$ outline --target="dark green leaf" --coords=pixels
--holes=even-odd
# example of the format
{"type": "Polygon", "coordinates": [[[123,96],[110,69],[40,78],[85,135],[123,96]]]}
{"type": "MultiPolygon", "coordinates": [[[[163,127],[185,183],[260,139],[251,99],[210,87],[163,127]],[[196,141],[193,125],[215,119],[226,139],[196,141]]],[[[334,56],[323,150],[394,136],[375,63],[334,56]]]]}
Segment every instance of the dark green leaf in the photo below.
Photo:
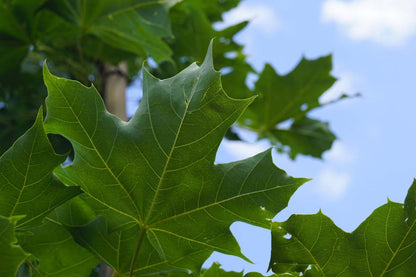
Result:
{"type": "Polygon", "coordinates": [[[216,151],[226,131],[253,99],[238,100],[229,98],[221,88],[219,73],[213,69],[211,49],[201,67],[193,64],[172,79],[159,80],[144,71],[144,95],[139,107],[132,119],[127,124],[106,111],[102,100],[94,87],[87,88],[76,82],[55,77],[45,68],[45,82],[48,88],[46,129],[50,132],[62,134],[72,142],[75,152],[73,164],[58,171],[60,178],[70,184],[79,184],[92,201],[98,206],[97,213],[103,216],[91,222],[87,226],[70,228],[77,241],[114,268],[121,275],[133,271],[140,274],[180,267],[196,271],[213,250],[242,257],[238,246],[229,229],[231,223],[238,220],[268,228],[272,217],[286,206],[291,195],[306,179],[294,179],[273,165],[269,150],[249,159],[228,164],[214,165],[216,151]]]}
{"type": "Polygon", "coordinates": [[[65,160],[65,156],[57,155],[50,144],[45,133],[42,120],[42,109],[40,109],[35,124],[21,137],[15,142],[13,146],[0,157],[0,215],[7,217],[15,215],[27,215],[17,223],[17,228],[25,228],[39,224],[46,215],[56,207],[80,193],[79,187],[66,187],[56,179],[52,172],[56,166],[60,164],[65,160]]]}
{"type": "Polygon", "coordinates": [[[259,138],[267,137],[280,148],[283,146],[290,146],[290,155],[293,159],[299,153],[316,157],[321,157],[322,152],[330,148],[336,136],[329,129],[326,123],[306,118],[306,114],[313,109],[321,106],[318,100],[323,93],[332,86],[336,79],[329,74],[332,68],[331,55],[314,60],[308,60],[303,58],[293,71],[286,75],[280,75],[276,73],[272,66],[267,64],[264,69],[255,85],[255,92],[260,95],[247,110],[239,120],[240,124],[244,126],[248,126],[252,131],[259,133],[259,138]],[[285,130],[279,129],[278,124],[287,120],[295,120],[289,130],[285,130]]]}
{"type": "Polygon", "coordinates": [[[8,218],[4,217],[0,215],[0,276],[9,277],[15,277],[18,269],[20,265],[25,259],[27,255],[22,249],[21,247],[16,244],[17,242],[14,231],[17,221],[21,220],[21,216],[15,216],[8,218]]]}
{"type": "Polygon", "coordinates": [[[330,149],[336,137],[330,130],[327,123],[305,117],[294,122],[289,129],[281,129],[277,128],[265,134],[264,136],[269,138],[281,151],[284,151],[284,146],[290,146],[289,154],[292,159],[295,159],[297,154],[311,155],[320,159],[323,152],[330,149]]]}
{"type": "Polygon", "coordinates": [[[293,71],[286,75],[278,75],[272,67],[267,64],[264,69],[255,85],[255,91],[260,94],[257,100],[249,107],[249,112],[257,115],[257,117],[250,118],[251,120],[250,126],[254,129],[262,131],[266,131],[274,129],[277,124],[292,118],[296,119],[302,117],[310,110],[320,105],[318,99],[324,92],[332,86],[336,79],[329,74],[332,68],[331,56],[328,56],[314,60],[308,60],[303,58],[293,71]]]}
{"type": "Polygon", "coordinates": [[[83,195],[73,198],[57,208],[51,213],[47,217],[43,225],[33,228],[27,230],[18,236],[19,242],[23,249],[33,255],[36,261],[37,269],[43,276],[58,276],[62,277],[66,276],[70,277],[75,276],[89,276],[93,268],[98,264],[99,260],[90,252],[76,243],[67,229],[76,226],[81,226],[96,218],[96,215],[81,197],[83,195]]]}
{"type": "Polygon", "coordinates": [[[193,0],[187,1],[183,1],[172,8],[170,14],[172,21],[172,27],[174,39],[168,40],[169,44],[173,51],[173,60],[176,64],[163,64],[157,69],[155,73],[158,77],[165,78],[170,77],[194,62],[203,60],[206,50],[206,46],[212,38],[215,38],[215,47],[214,58],[215,66],[221,70],[225,68],[229,71],[222,79],[222,83],[225,90],[229,92],[231,97],[238,98],[249,98],[255,94],[248,89],[245,81],[249,72],[254,72],[253,68],[246,62],[246,56],[242,53],[243,47],[234,41],[234,36],[248,25],[247,21],[231,26],[223,30],[215,30],[212,25],[214,21],[220,20],[221,15],[217,14],[215,16],[214,11],[226,11],[238,4],[238,0],[215,1],[193,0]]]}
{"type": "Polygon", "coordinates": [[[99,260],[87,250],[76,243],[69,232],[60,224],[47,219],[44,224],[38,227],[29,229],[30,235],[23,235],[19,236],[19,243],[25,251],[29,252],[37,258],[39,264],[37,270],[44,276],[57,276],[62,277],[85,276],[89,276],[93,268],[98,264],[99,260]]]}
{"type": "Polygon", "coordinates": [[[157,61],[170,60],[171,51],[167,45],[161,39],[171,36],[168,14],[169,8],[177,2],[176,0],[170,0],[160,1],[156,0],[116,1],[103,0],[97,1],[57,1],[51,0],[46,3],[45,7],[53,11],[73,25],[80,27],[80,38],[86,34],[91,34],[97,37],[103,42],[111,46],[121,50],[141,55],[145,52],[150,55],[157,61]]]}

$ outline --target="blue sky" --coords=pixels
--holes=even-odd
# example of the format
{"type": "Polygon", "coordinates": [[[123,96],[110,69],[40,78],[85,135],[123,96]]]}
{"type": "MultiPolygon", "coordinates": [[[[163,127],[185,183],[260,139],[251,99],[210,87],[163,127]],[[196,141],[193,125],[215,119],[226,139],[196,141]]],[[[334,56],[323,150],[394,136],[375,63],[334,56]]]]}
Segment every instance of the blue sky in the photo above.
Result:
{"type": "MultiPolygon", "coordinates": [[[[333,75],[340,79],[324,96],[322,100],[331,99],[344,92],[352,94],[360,92],[363,97],[328,106],[313,112],[312,116],[329,122],[331,128],[339,138],[332,150],[325,154],[323,161],[306,157],[298,157],[294,163],[285,156],[275,154],[274,158],[275,164],[293,176],[314,178],[295,193],[287,208],[274,219],[283,222],[293,213],[306,214],[315,213],[320,209],[334,220],[337,225],[347,231],[352,231],[376,208],[390,200],[402,203],[416,173],[416,164],[413,159],[416,154],[414,139],[416,135],[415,115],[416,91],[415,83],[416,45],[416,0],[324,0],[320,1],[266,0],[244,0],[239,7],[226,15],[224,24],[231,24],[247,19],[253,19],[250,25],[237,39],[246,45],[249,61],[260,71],[266,62],[271,63],[279,73],[284,74],[291,70],[302,57],[315,58],[333,53],[333,75]]],[[[268,231],[241,223],[234,223],[231,228],[241,245],[243,253],[256,264],[251,265],[238,259],[215,253],[207,264],[218,260],[226,270],[266,272],[270,248],[270,236],[268,231]]],[[[248,157],[270,147],[266,142],[251,144],[224,142],[221,146],[217,161],[224,162],[248,157]]]]}

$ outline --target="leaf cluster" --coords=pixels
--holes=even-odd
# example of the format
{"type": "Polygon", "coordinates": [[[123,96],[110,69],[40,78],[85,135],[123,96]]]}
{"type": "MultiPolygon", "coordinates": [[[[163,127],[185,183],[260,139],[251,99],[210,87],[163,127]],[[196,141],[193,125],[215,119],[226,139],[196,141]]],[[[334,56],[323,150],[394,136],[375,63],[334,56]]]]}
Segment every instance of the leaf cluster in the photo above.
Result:
{"type": "MultiPolygon", "coordinates": [[[[102,90],[109,73],[105,70],[107,64],[116,65],[123,61],[128,61],[128,81],[136,77],[142,63],[148,59],[150,72],[157,77],[163,79],[173,76],[194,62],[203,60],[207,46],[212,38],[216,37],[213,57],[217,68],[227,73],[223,76],[222,85],[234,98],[247,98],[255,95],[259,96],[236,123],[228,130],[227,137],[231,139],[240,139],[236,132],[236,127],[247,129],[258,134],[258,139],[267,139],[281,152],[287,152],[293,159],[299,154],[321,157],[322,153],[330,148],[336,137],[325,122],[307,117],[309,111],[322,105],[317,100],[336,80],[329,74],[332,66],[330,57],[311,61],[303,59],[292,73],[280,77],[269,64],[260,72],[256,72],[247,61],[242,46],[233,38],[250,23],[243,22],[218,31],[213,26],[222,19],[223,13],[237,6],[241,0],[227,0],[215,1],[193,0],[180,1],[172,0],[160,1],[156,0],[114,1],[105,0],[95,1],[64,1],[48,0],[36,1],[22,0],[16,1],[0,0],[0,125],[3,131],[0,137],[0,153],[4,152],[30,125],[36,116],[37,110],[46,95],[44,86],[41,80],[41,65],[47,57],[49,67],[54,73],[67,78],[77,79],[86,85],[92,83],[102,90]],[[247,85],[248,75],[258,78],[254,88],[247,85]],[[289,128],[284,128],[279,124],[292,120],[289,128]],[[282,107],[286,107],[278,115],[274,112],[282,107]]],[[[65,142],[61,141],[61,148],[66,148],[65,142]]]]}
{"type": "Polygon", "coordinates": [[[201,265],[214,250],[246,259],[228,228],[237,220],[272,230],[272,249],[270,267],[276,276],[412,276],[415,263],[416,182],[412,185],[403,204],[389,202],[377,209],[352,233],[344,232],[322,213],[311,215],[294,215],[285,222],[271,222],[272,218],[286,206],[291,196],[308,179],[291,177],[273,164],[269,150],[248,159],[226,164],[214,164],[215,156],[223,136],[239,139],[234,131],[237,126],[256,132],[259,139],[268,139],[279,151],[288,153],[293,160],[299,153],[320,158],[336,138],[326,123],[309,117],[310,110],[324,106],[318,99],[336,80],[331,74],[331,56],[312,60],[302,59],[292,72],[281,76],[269,65],[257,73],[247,62],[242,46],[233,37],[246,26],[247,21],[218,31],[212,25],[222,19],[221,14],[239,4],[238,0],[212,1],[189,0],[180,2],[148,0],[126,1],[14,1],[2,0],[0,5],[0,124],[4,128],[0,161],[0,276],[90,276],[100,261],[115,270],[114,276],[137,276],[142,275],[260,277],[259,273],[224,272],[217,263],[207,270],[201,270],[201,265]],[[137,65],[150,58],[156,62],[143,69],[143,97],[134,116],[127,123],[109,113],[95,86],[83,86],[91,80],[99,87],[104,77],[101,71],[103,64],[129,60],[131,77],[138,72],[137,65]],[[45,121],[42,107],[45,91],[40,79],[42,74],[48,91],[45,121]],[[205,48],[212,37],[217,37],[214,54],[211,48],[204,59],[205,48]],[[73,157],[61,153],[62,142],[72,145],[73,157]],[[245,84],[249,73],[259,76],[252,89],[245,84]],[[18,140],[13,139],[29,127],[33,113],[37,115],[35,122],[18,140]],[[213,61],[217,67],[225,71],[223,78],[214,69],[213,61]],[[82,83],[52,75],[49,70],[60,76],[78,79],[82,83]],[[51,63],[43,63],[43,74],[39,65],[46,56],[51,63]],[[290,120],[289,128],[281,127],[290,120]],[[199,66],[194,62],[204,60],[199,66]]]}

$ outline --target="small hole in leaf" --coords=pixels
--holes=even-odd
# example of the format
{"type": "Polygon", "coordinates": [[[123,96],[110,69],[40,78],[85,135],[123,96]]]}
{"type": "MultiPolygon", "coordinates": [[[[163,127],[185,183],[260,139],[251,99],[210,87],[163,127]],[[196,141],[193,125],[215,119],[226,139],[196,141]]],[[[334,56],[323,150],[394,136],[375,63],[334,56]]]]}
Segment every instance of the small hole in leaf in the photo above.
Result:
{"type": "Polygon", "coordinates": [[[260,209],[263,211],[265,211],[265,207],[264,206],[260,206],[260,209]]]}
{"type": "Polygon", "coordinates": [[[224,56],[227,58],[232,59],[236,58],[238,54],[236,53],[238,52],[232,51],[224,53],[224,56]]]}
{"type": "Polygon", "coordinates": [[[231,73],[233,70],[233,68],[231,67],[223,67],[225,68],[221,68],[221,70],[220,70],[223,76],[224,75],[231,73]]]}
{"type": "Polygon", "coordinates": [[[307,104],[302,104],[300,108],[301,111],[303,111],[307,110],[308,106],[307,104]]]}
{"type": "Polygon", "coordinates": [[[222,37],[218,40],[223,43],[228,44],[231,42],[230,39],[229,39],[222,37]]]}
{"type": "Polygon", "coordinates": [[[291,239],[292,237],[292,235],[288,233],[283,236],[283,237],[287,239],[291,239]]]}

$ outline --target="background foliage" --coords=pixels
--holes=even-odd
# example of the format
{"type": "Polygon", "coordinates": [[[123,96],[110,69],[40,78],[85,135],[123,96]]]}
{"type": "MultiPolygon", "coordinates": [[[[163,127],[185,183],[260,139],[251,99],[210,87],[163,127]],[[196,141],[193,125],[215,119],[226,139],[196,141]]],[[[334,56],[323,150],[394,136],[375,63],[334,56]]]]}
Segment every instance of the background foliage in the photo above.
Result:
{"type": "Polygon", "coordinates": [[[240,273],[222,271],[216,263],[210,269],[201,271],[201,265],[214,250],[244,258],[228,227],[236,220],[271,229],[272,247],[270,266],[277,276],[411,276],[414,267],[415,183],[410,189],[404,204],[390,202],[379,208],[352,233],[344,232],[322,213],[314,215],[294,215],[285,222],[271,222],[272,218],[286,206],[292,194],[306,179],[291,177],[272,163],[269,151],[235,163],[214,165],[216,151],[224,135],[229,139],[240,139],[233,130],[244,128],[271,142],[279,152],[285,152],[294,160],[298,154],[320,157],[336,138],[326,123],[309,117],[309,111],[325,105],[317,100],[336,80],[331,74],[331,55],[314,60],[302,59],[291,73],[281,76],[269,64],[259,73],[247,63],[243,48],[233,37],[249,23],[243,22],[222,30],[213,29],[214,23],[222,20],[222,14],[238,5],[239,1],[205,1],[199,0],[171,1],[142,0],[132,1],[0,1],[0,123],[2,127],[0,169],[0,273],[4,276],[93,276],[100,260],[115,269],[114,276],[161,275],[244,275],[240,273]],[[96,87],[102,91],[107,75],[104,70],[105,64],[117,64],[122,61],[128,61],[128,80],[132,81],[141,69],[142,61],[148,61],[147,69],[142,70],[143,96],[139,108],[127,124],[108,112],[96,87]],[[253,87],[246,82],[249,74],[258,78],[253,87]],[[212,37],[216,38],[206,57],[206,49],[212,37]],[[43,115],[41,104],[46,104],[46,120],[43,115]],[[222,79],[214,67],[224,71],[222,79]],[[73,163],[64,167],[60,165],[66,160],[73,163]],[[289,128],[281,127],[289,121],[289,128]]]}
{"type": "MultiPolygon", "coordinates": [[[[330,56],[314,61],[302,60],[297,68],[290,74],[279,77],[269,64],[262,72],[256,72],[247,61],[242,47],[233,37],[249,23],[243,22],[222,30],[213,29],[213,24],[222,20],[222,14],[238,5],[239,0],[227,0],[205,1],[200,0],[172,1],[141,0],[131,1],[58,1],[3,1],[0,6],[0,36],[2,43],[0,54],[0,100],[2,104],[0,111],[0,124],[2,128],[0,152],[6,149],[29,127],[46,95],[42,81],[40,65],[46,57],[51,70],[61,76],[78,80],[86,85],[92,83],[102,91],[107,76],[104,70],[105,64],[117,64],[122,61],[129,61],[128,77],[130,81],[137,75],[143,61],[152,58],[150,72],[160,78],[171,77],[195,61],[203,61],[210,40],[216,37],[213,58],[216,68],[225,71],[222,81],[223,87],[232,97],[243,98],[260,95],[240,119],[237,125],[258,133],[259,139],[268,138],[280,151],[287,150],[293,159],[299,153],[317,157],[330,148],[335,137],[326,123],[305,117],[309,111],[321,105],[317,100],[336,80],[329,74],[332,67],[330,56]],[[249,73],[259,79],[251,89],[246,81],[249,73]],[[273,115],[274,109],[262,109],[263,104],[273,108],[287,107],[278,115],[273,115]],[[288,120],[294,121],[290,128],[279,128],[278,124],[288,120]],[[273,86],[265,85],[273,81],[273,86]]],[[[230,130],[227,137],[237,139],[236,135],[230,130]]]]}

